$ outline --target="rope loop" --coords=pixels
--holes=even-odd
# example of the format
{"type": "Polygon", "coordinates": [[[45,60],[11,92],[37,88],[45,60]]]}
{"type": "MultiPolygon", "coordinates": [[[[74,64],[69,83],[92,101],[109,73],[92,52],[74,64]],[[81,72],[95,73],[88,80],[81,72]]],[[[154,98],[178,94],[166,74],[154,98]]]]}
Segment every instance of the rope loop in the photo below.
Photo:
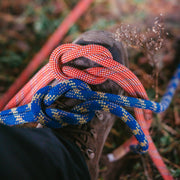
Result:
{"type": "MultiPolygon", "coordinates": [[[[56,128],[65,126],[69,124],[82,124],[86,123],[91,120],[94,116],[96,110],[101,110],[112,113],[121,118],[132,131],[135,136],[140,143],[137,145],[131,147],[133,151],[139,153],[145,153],[148,149],[148,142],[141,128],[137,122],[130,113],[129,113],[116,102],[111,99],[112,94],[108,94],[97,92],[91,91],[90,87],[85,83],[79,80],[75,79],[70,79],[72,80],[67,80],[60,83],[54,87],[50,86],[47,86],[41,89],[33,96],[31,104],[31,110],[35,121],[52,128],[56,128]],[[68,93],[72,95],[72,98],[81,99],[85,101],[77,105],[69,112],[58,109],[48,108],[48,106],[52,105],[57,99],[63,95],[68,97],[68,93]],[[85,95],[91,93],[89,92],[94,92],[94,95],[92,94],[90,99],[85,95]],[[96,98],[93,101],[93,95],[96,98]]],[[[114,95],[116,97],[116,101],[118,96],[114,95]]]]}

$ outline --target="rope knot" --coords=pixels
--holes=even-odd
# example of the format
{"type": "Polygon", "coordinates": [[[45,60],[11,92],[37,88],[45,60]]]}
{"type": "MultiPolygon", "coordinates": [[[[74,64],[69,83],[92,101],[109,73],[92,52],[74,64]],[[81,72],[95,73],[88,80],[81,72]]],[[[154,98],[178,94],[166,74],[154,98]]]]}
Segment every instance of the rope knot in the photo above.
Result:
{"type": "MultiPolygon", "coordinates": [[[[31,111],[33,114],[35,122],[36,121],[43,125],[45,125],[49,127],[62,127],[66,123],[67,125],[67,116],[71,116],[70,119],[72,119],[73,115],[77,117],[79,116],[78,114],[74,114],[60,110],[49,108],[47,107],[53,104],[60,96],[62,96],[69,91],[74,89],[90,91],[91,90],[89,86],[81,81],[76,79],[71,79],[73,80],[64,81],[54,87],[50,86],[47,86],[37,91],[35,95],[34,95],[30,104],[31,104],[31,111]]],[[[68,120],[70,124],[72,124],[71,120],[69,120],[68,120]]],[[[73,116],[73,120],[74,122],[74,117],[73,116]]],[[[75,121],[74,124],[77,123],[75,121]]]]}
{"type": "Polygon", "coordinates": [[[105,69],[113,65],[112,61],[114,62],[113,58],[109,50],[102,46],[93,44],[83,46],[75,44],[65,44],[65,45],[57,47],[53,52],[50,57],[49,63],[49,67],[54,77],[60,81],[64,80],[65,79],[76,78],[86,82],[90,84],[99,84],[104,82],[107,78],[100,73],[98,73],[100,69],[105,69]],[[80,57],[84,57],[93,61],[105,67],[102,68],[98,67],[98,69],[93,67],[94,68],[83,69],[85,70],[80,70],[76,68],[65,65],[62,64],[64,64],[80,57]]]}

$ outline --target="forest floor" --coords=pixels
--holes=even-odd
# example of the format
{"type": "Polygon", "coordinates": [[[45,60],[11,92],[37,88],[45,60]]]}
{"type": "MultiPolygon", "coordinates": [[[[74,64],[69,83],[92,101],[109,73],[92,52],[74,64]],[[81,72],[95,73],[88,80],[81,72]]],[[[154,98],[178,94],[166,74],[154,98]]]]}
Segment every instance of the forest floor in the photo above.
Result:
{"type": "MultiPolygon", "coordinates": [[[[73,25],[60,43],[72,42],[76,38],[82,33],[88,30],[107,30],[112,32],[116,35],[124,30],[130,34],[133,28],[137,27],[137,32],[146,35],[150,32],[155,32],[153,27],[157,28],[156,23],[159,16],[163,22],[158,22],[160,26],[158,37],[155,38],[155,44],[148,44],[152,46],[150,50],[144,49],[134,42],[127,41],[125,37],[121,37],[128,51],[128,55],[130,68],[137,76],[144,86],[150,99],[159,102],[165,91],[169,81],[180,60],[180,5],[177,0],[158,0],[154,1],[146,0],[129,0],[125,1],[111,0],[96,0],[89,8],[79,20],[73,25]],[[158,46],[157,50],[154,45],[158,46]]],[[[3,95],[31,60],[34,55],[38,52],[45,42],[76,4],[78,0],[37,0],[33,1],[29,0],[9,0],[5,1],[0,1],[0,90],[0,96],[3,95]]],[[[169,170],[175,179],[180,179],[180,87],[179,87],[169,108],[164,112],[160,114],[153,114],[154,119],[150,131],[153,139],[169,170]]],[[[122,159],[114,163],[104,164],[103,159],[101,163],[99,180],[104,180],[135,180],[137,179],[158,180],[162,179],[156,168],[147,154],[142,156],[136,154],[130,153],[122,159]]],[[[104,154],[110,152],[121,144],[131,136],[127,128],[118,120],[113,127],[104,147],[104,154]]],[[[48,59],[43,63],[47,63],[48,59]]]]}

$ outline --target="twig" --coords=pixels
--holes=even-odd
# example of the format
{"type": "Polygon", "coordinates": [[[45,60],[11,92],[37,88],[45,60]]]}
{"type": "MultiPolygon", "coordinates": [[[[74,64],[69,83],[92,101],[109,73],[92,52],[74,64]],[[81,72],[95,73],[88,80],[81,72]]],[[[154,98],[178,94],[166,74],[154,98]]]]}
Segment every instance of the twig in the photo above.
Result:
{"type": "Polygon", "coordinates": [[[159,83],[158,78],[159,74],[159,70],[156,64],[155,66],[155,72],[156,70],[155,75],[155,93],[156,91],[155,97],[155,101],[157,101],[159,96],[158,87],[158,81],[159,83]]]}
{"type": "Polygon", "coordinates": [[[171,127],[163,123],[162,122],[162,127],[167,131],[173,135],[175,135],[175,136],[179,135],[179,133],[171,127]]]}
{"type": "Polygon", "coordinates": [[[145,160],[143,156],[141,156],[141,159],[142,161],[145,174],[145,175],[147,178],[147,180],[152,180],[152,177],[148,176],[150,175],[148,172],[145,160]]]}
{"type": "Polygon", "coordinates": [[[180,166],[171,162],[171,161],[164,157],[162,157],[165,162],[168,163],[178,169],[180,169],[180,166]]]}

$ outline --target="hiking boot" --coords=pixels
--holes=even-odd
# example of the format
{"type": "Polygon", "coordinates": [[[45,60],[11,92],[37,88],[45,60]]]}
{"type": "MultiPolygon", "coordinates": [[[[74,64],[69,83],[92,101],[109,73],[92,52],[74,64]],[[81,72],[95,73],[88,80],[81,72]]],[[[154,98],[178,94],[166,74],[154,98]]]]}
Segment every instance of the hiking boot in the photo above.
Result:
{"type": "MultiPolygon", "coordinates": [[[[108,112],[96,111],[95,116],[91,121],[86,124],[80,125],[69,125],[69,126],[53,130],[57,132],[62,136],[71,141],[76,143],[82,152],[86,160],[90,175],[92,180],[96,180],[98,177],[99,166],[99,162],[106,139],[115,121],[116,116],[108,112]]],[[[83,45],[92,44],[96,44],[101,45],[107,48],[111,52],[113,59],[122,64],[128,66],[127,54],[123,47],[122,43],[115,41],[112,36],[112,33],[105,31],[88,31],[83,34],[72,43],[83,45]]],[[[103,83],[98,85],[89,85],[92,90],[116,94],[122,94],[123,90],[114,81],[108,80],[103,83]]],[[[83,57],[81,57],[70,62],[65,65],[67,65],[75,67],[80,69],[84,69],[92,67],[96,67],[100,66],[96,63],[83,57]]],[[[79,100],[70,99],[64,98],[63,101],[61,97],[61,101],[58,101],[53,105],[57,108],[63,109],[67,111],[69,110],[80,102],[79,100]]],[[[57,84],[58,82],[57,80],[52,84],[57,84]]]]}

